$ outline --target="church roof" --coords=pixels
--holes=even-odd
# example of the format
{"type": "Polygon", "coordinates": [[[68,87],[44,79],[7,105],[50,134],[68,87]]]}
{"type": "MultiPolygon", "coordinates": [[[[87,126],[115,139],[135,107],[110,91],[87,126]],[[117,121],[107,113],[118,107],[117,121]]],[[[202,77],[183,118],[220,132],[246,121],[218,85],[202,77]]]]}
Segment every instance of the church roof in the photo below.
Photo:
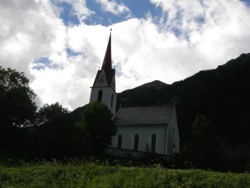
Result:
{"type": "Polygon", "coordinates": [[[116,125],[151,125],[168,124],[171,118],[173,112],[174,106],[173,104],[167,104],[169,105],[157,106],[135,107],[127,107],[121,108],[117,111],[116,115],[115,120],[116,125]]]}

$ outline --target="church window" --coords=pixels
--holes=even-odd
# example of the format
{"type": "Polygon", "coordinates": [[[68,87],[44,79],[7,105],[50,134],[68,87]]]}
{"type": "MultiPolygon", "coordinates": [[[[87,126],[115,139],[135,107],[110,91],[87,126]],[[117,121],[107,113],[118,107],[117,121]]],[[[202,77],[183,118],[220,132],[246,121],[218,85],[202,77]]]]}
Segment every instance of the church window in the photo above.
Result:
{"type": "Polygon", "coordinates": [[[104,91],[100,90],[98,92],[98,100],[96,101],[101,102],[102,100],[103,92],[104,91]]]}
{"type": "Polygon", "coordinates": [[[114,97],[112,92],[111,99],[111,109],[113,106],[113,97],[114,97]]]}
{"type": "Polygon", "coordinates": [[[101,75],[100,82],[100,83],[104,83],[105,79],[104,80],[104,75],[101,75]]]}
{"type": "Polygon", "coordinates": [[[152,134],[151,141],[151,152],[154,153],[155,153],[156,145],[156,134],[152,134]]]}
{"type": "Polygon", "coordinates": [[[120,149],[122,145],[122,135],[118,135],[118,139],[117,148],[119,148],[120,149]]]}
{"type": "Polygon", "coordinates": [[[134,138],[134,151],[138,151],[139,141],[139,136],[137,133],[134,138]]]}

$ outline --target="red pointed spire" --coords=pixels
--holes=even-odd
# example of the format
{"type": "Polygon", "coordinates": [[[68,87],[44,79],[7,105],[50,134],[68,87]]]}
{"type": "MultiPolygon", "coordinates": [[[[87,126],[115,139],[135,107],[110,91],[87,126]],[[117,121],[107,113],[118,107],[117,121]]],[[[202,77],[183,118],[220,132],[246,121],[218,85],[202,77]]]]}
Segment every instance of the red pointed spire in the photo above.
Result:
{"type": "Polygon", "coordinates": [[[103,62],[102,69],[104,70],[108,83],[109,86],[111,86],[111,84],[114,72],[114,69],[112,69],[112,63],[111,48],[111,31],[113,30],[110,30],[110,34],[108,43],[105,55],[103,62]]]}
{"type": "Polygon", "coordinates": [[[106,70],[110,70],[112,69],[112,63],[111,48],[111,31],[110,34],[109,39],[105,55],[103,62],[102,69],[104,69],[106,73],[106,70]]]}

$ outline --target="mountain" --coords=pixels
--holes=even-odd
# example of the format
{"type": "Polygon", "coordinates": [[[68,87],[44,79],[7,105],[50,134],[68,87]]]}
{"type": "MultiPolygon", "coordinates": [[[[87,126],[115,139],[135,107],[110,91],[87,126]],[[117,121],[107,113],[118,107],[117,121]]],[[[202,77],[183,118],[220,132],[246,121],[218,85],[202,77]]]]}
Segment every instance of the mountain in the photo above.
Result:
{"type": "Polygon", "coordinates": [[[124,91],[118,94],[117,106],[139,106],[160,105],[175,101],[176,105],[180,133],[181,143],[184,144],[188,141],[193,122],[198,115],[205,115],[217,128],[221,137],[226,143],[233,144],[241,144],[250,143],[250,139],[249,135],[250,131],[250,67],[250,54],[241,54],[238,58],[228,61],[227,63],[212,70],[207,70],[201,71],[194,75],[184,80],[176,82],[170,85],[164,83],[160,81],[156,81],[148,83],[133,89],[124,91]]]}
{"type": "Polygon", "coordinates": [[[124,91],[123,92],[118,94],[117,102],[118,106],[117,104],[118,109],[121,106],[125,107],[130,106],[143,106],[158,105],[163,103],[162,99],[163,99],[164,92],[163,92],[165,88],[169,86],[169,85],[157,80],[149,83],[147,83],[133,89],[128,90],[124,91]]]}

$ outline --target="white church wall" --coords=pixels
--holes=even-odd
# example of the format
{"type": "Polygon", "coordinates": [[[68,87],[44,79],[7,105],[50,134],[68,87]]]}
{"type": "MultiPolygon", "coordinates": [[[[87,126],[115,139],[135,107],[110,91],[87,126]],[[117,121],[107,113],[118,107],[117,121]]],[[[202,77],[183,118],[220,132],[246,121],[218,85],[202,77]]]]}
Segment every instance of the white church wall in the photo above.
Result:
{"type": "Polygon", "coordinates": [[[154,125],[148,126],[143,125],[145,126],[118,126],[117,128],[117,132],[116,136],[113,137],[112,143],[112,147],[113,147],[117,148],[118,144],[118,136],[122,134],[122,143],[121,148],[123,149],[134,150],[135,135],[138,134],[139,138],[138,151],[145,151],[146,149],[146,145],[148,145],[151,152],[152,135],[155,134],[156,138],[155,153],[161,154],[165,154],[163,153],[167,151],[165,149],[166,143],[167,145],[166,140],[167,134],[165,133],[167,129],[167,126],[161,125],[154,125]]]}
{"type": "Polygon", "coordinates": [[[173,155],[173,153],[179,153],[179,142],[180,142],[178,126],[176,114],[175,108],[172,110],[174,110],[169,123],[168,129],[168,133],[167,148],[167,155],[173,155]]]}
{"type": "Polygon", "coordinates": [[[98,95],[99,91],[102,91],[102,100],[99,102],[101,102],[107,106],[111,111],[111,113],[115,114],[116,105],[117,95],[114,90],[110,87],[94,87],[96,88],[92,88],[91,93],[90,102],[94,102],[98,101],[98,95]],[[111,103],[111,99],[113,100],[113,103],[112,103],[111,103]],[[113,93],[113,97],[112,99],[112,95],[113,93]],[[112,104],[112,107],[111,106],[111,105],[112,104]]]}

